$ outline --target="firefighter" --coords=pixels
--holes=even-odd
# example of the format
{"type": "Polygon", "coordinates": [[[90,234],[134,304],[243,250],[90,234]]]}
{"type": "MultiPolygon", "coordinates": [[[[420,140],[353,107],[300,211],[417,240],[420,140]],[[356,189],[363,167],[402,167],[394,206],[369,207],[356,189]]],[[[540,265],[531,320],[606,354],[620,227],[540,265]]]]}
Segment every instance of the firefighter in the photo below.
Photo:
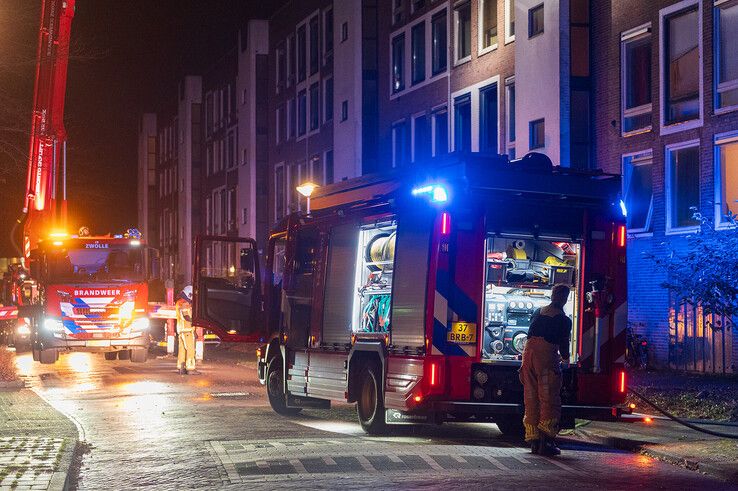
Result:
{"type": "Polygon", "coordinates": [[[176,327],[178,335],[178,351],[177,366],[180,374],[184,375],[195,369],[195,338],[194,329],[192,325],[192,286],[188,285],[183,288],[179,298],[175,304],[176,314],[176,327]]]}
{"type": "Polygon", "coordinates": [[[561,369],[562,361],[568,364],[572,321],[564,312],[563,308],[567,301],[569,293],[569,287],[559,284],[552,288],[550,304],[535,311],[533,315],[526,345],[524,349],[522,366],[520,370],[520,378],[524,388],[525,414],[523,420],[525,431],[525,440],[531,444],[531,452],[535,454],[557,455],[561,452],[554,441],[558,432],[561,413],[561,393],[562,380],[561,369]]]}

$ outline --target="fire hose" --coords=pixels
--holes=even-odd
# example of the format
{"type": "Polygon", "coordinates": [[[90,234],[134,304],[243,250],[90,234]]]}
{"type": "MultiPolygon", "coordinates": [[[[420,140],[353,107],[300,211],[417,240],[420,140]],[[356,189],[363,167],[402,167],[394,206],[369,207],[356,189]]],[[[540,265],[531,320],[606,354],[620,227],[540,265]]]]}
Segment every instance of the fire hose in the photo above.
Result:
{"type": "Polygon", "coordinates": [[[738,435],[718,432],[704,428],[698,426],[674,415],[654,403],[637,391],[629,387],[629,391],[634,395],[665,416],[679,424],[696,431],[722,438],[734,439],[738,440],[738,435]]]}

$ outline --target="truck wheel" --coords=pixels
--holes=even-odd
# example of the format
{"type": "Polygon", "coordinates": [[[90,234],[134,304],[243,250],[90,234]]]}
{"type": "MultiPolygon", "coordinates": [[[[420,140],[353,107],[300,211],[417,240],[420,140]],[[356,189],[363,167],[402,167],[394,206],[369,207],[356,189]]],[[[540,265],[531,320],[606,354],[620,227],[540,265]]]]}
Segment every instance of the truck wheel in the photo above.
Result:
{"type": "Polygon", "coordinates": [[[44,350],[40,350],[38,354],[38,361],[42,364],[53,364],[59,359],[59,354],[58,350],[54,349],[48,349],[44,350]]]}
{"type": "Polygon", "coordinates": [[[104,354],[105,360],[115,360],[117,357],[117,352],[113,351],[109,352],[105,352],[104,354]]]}
{"type": "Polygon", "coordinates": [[[136,363],[143,363],[147,361],[148,357],[148,349],[144,348],[139,348],[141,349],[136,349],[130,350],[130,361],[136,363]]]}
{"type": "Polygon", "coordinates": [[[359,394],[357,402],[357,413],[359,421],[363,430],[370,434],[383,434],[386,430],[385,413],[385,409],[383,401],[382,386],[380,380],[379,369],[374,365],[368,365],[362,371],[359,378],[359,394]]]}
{"type": "Polygon", "coordinates": [[[519,439],[524,439],[525,431],[521,416],[509,416],[507,417],[500,417],[494,420],[503,435],[510,438],[519,439]]]}
{"type": "Polygon", "coordinates": [[[279,356],[275,356],[269,361],[267,369],[266,384],[267,393],[270,405],[277,414],[288,416],[298,414],[302,408],[289,408],[286,404],[286,397],[284,389],[284,384],[283,365],[282,360],[279,356]]]}
{"type": "Polygon", "coordinates": [[[117,352],[117,356],[119,360],[130,360],[131,350],[122,350],[117,352]]]}

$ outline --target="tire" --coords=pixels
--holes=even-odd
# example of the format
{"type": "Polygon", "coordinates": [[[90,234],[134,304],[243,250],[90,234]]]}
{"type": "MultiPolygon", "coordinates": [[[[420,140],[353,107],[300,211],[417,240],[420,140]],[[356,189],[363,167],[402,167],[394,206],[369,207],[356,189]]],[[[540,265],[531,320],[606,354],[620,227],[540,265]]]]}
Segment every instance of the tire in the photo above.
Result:
{"type": "Polygon", "coordinates": [[[129,360],[131,355],[131,350],[122,350],[117,352],[117,358],[120,360],[129,360]]]}
{"type": "Polygon", "coordinates": [[[148,349],[144,348],[140,348],[138,349],[134,349],[130,350],[130,361],[134,363],[143,363],[147,361],[148,357],[148,349]]]}
{"type": "Polygon", "coordinates": [[[266,382],[266,389],[270,405],[275,412],[280,415],[289,416],[297,414],[301,411],[301,408],[289,408],[286,404],[286,397],[284,389],[284,384],[283,363],[281,357],[275,356],[269,362],[267,367],[266,382]]]}
{"type": "Polygon", "coordinates": [[[112,360],[116,360],[117,356],[117,352],[113,351],[111,352],[105,352],[104,354],[105,360],[111,361],[112,360]]]}
{"type": "Polygon", "coordinates": [[[385,433],[387,428],[385,420],[385,409],[383,399],[382,385],[380,382],[380,372],[376,365],[368,365],[361,370],[359,378],[359,389],[357,401],[357,415],[362,428],[367,434],[378,435],[385,433]]]}
{"type": "Polygon", "coordinates": [[[525,435],[525,430],[521,416],[508,416],[506,417],[500,417],[494,420],[499,429],[504,436],[518,440],[518,439],[522,440],[525,435]]]}
{"type": "Polygon", "coordinates": [[[44,350],[40,350],[38,354],[38,361],[42,364],[53,364],[59,359],[59,354],[58,350],[54,349],[48,349],[44,350]]]}

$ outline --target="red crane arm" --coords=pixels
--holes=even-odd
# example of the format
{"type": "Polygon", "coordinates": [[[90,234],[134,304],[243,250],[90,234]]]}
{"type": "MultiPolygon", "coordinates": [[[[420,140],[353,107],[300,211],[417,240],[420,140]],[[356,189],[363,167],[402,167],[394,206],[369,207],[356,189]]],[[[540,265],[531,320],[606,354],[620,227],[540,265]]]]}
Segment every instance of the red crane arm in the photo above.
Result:
{"type": "Polygon", "coordinates": [[[71,29],[75,0],[42,0],[34,95],[26,192],[23,209],[24,222],[24,256],[28,257],[30,250],[51,226],[66,226],[66,131],[63,123],[71,29]]]}

